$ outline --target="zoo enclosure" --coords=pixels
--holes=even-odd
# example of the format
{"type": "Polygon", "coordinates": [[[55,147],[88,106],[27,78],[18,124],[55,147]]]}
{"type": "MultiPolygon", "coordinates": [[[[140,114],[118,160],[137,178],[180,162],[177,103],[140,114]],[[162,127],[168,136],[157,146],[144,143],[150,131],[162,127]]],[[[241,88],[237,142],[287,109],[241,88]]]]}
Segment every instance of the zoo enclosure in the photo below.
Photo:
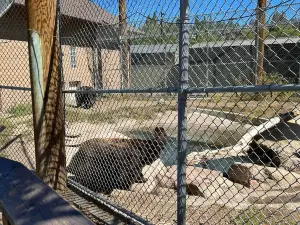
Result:
{"type": "MultiPolygon", "coordinates": [[[[208,149],[212,151],[224,147],[234,145],[250,128],[244,125],[252,122],[258,117],[263,117],[265,121],[282,113],[298,109],[299,47],[299,3],[295,1],[276,2],[270,1],[266,7],[257,7],[257,2],[249,2],[246,7],[236,3],[235,10],[230,10],[231,1],[224,1],[224,7],[215,3],[200,3],[196,1],[180,1],[181,10],[179,14],[179,1],[163,2],[151,1],[144,11],[134,2],[127,2],[127,15],[120,22],[116,16],[118,7],[117,2],[113,3],[81,1],[76,2],[62,1],[61,18],[62,67],[64,76],[66,101],[70,105],[76,105],[74,93],[88,94],[92,93],[99,94],[103,101],[96,101],[93,108],[85,112],[80,108],[66,107],[66,121],[71,131],[78,130],[88,134],[89,138],[96,137],[116,137],[115,132],[130,136],[137,129],[143,138],[150,138],[149,133],[144,132],[157,125],[163,126],[172,138],[167,144],[169,152],[165,153],[164,158],[176,158],[171,162],[167,160],[167,165],[177,164],[176,172],[178,177],[177,199],[170,187],[170,201],[177,205],[177,210],[168,205],[162,195],[156,194],[160,200],[158,205],[165,215],[152,214],[144,208],[138,210],[132,205],[126,204],[127,194],[120,191],[115,197],[103,195],[90,191],[85,187],[86,181],[77,182],[76,175],[69,179],[70,183],[107,203],[134,213],[153,223],[165,222],[173,219],[177,212],[177,223],[184,224],[186,220],[191,223],[206,214],[208,210],[225,203],[230,208],[234,202],[237,208],[243,204],[234,198],[241,193],[234,194],[223,202],[218,202],[222,197],[215,182],[208,186],[199,188],[204,194],[200,197],[188,190],[192,178],[186,182],[185,174],[190,175],[185,160],[187,154],[208,149]],[[245,113],[224,127],[225,121],[218,122],[222,116],[219,111],[229,111],[229,113],[245,113]],[[213,205],[209,200],[202,200],[203,196],[208,199],[206,191],[216,192],[213,205]],[[93,91],[73,90],[80,84],[93,87],[93,91]],[[160,18],[151,13],[160,7],[167,13],[160,18]],[[261,15],[265,14],[268,26],[260,21],[261,15]],[[128,128],[130,119],[135,119],[134,128],[128,128]],[[261,69],[265,78],[258,86],[261,69]],[[174,111],[179,113],[170,121],[163,121],[173,115],[174,111]],[[192,98],[193,94],[203,94],[206,98],[197,96],[192,98]],[[190,196],[191,201],[186,201],[188,191],[190,196]],[[194,125],[190,120],[201,121],[194,125]],[[127,119],[121,123],[118,117],[127,119]],[[198,129],[205,138],[199,136],[198,129]],[[262,46],[266,47],[264,51],[260,51],[262,46]],[[154,9],[150,13],[147,8],[154,9]],[[262,29],[265,36],[260,35],[262,29]],[[208,209],[195,214],[207,207],[208,209]],[[204,120],[210,120],[210,124],[204,120]]],[[[278,222],[282,221],[297,222],[297,205],[292,203],[294,210],[286,209],[287,202],[282,202],[278,210],[280,215],[270,212],[265,202],[262,213],[256,216],[258,204],[249,202],[250,207],[242,210],[240,216],[233,216],[236,221],[278,222]]],[[[1,21],[3,41],[8,47],[21,46],[26,37],[26,33],[21,24],[13,21],[24,17],[22,1],[16,1],[14,8],[1,21]],[[14,30],[20,32],[16,42],[10,40],[18,35],[11,34],[14,30]],[[11,25],[13,29],[9,30],[7,21],[11,21],[11,25]],[[14,19],[12,15],[20,15],[14,19]]],[[[14,79],[3,76],[1,83],[2,96],[7,98],[20,97],[16,104],[26,100],[26,94],[20,91],[30,91],[30,86],[11,87],[14,79]],[[11,88],[15,91],[5,92],[11,88]]],[[[232,161],[232,151],[222,156],[214,156],[204,164],[210,169],[229,172],[221,162],[232,161]]],[[[299,140],[292,125],[284,123],[294,139],[284,133],[282,138],[288,142],[283,145],[298,151],[300,147],[291,143],[299,140]]],[[[227,217],[222,214],[222,209],[217,208],[215,212],[219,216],[215,221],[212,215],[202,219],[204,223],[227,222],[227,217]]],[[[136,197],[149,208],[153,207],[145,198],[145,190],[130,192],[131,198],[136,197]]],[[[25,106],[9,107],[8,114],[21,114],[27,111],[25,106]]],[[[6,63],[7,71],[22,71],[22,65],[16,60],[13,68],[6,63]]],[[[26,157],[16,146],[17,152],[7,154],[21,161],[26,157]]],[[[239,157],[238,161],[247,162],[246,157],[253,165],[258,163],[248,155],[239,157]]],[[[72,147],[72,140],[66,140],[67,150],[71,156],[76,147],[72,147]]],[[[6,123],[13,128],[12,124],[18,122],[5,117],[6,123]]],[[[262,189],[267,193],[258,202],[275,194],[262,189]]],[[[233,185],[224,179],[219,187],[233,185]]],[[[20,55],[27,59],[27,50],[22,49],[20,55]]],[[[0,53],[7,58],[14,53],[8,52],[0,53]]],[[[275,137],[270,148],[274,147],[279,139],[275,137]]],[[[209,157],[209,153],[202,155],[198,163],[203,159],[209,157]]],[[[251,186],[254,194],[262,191],[251,186]]],[[[79,158],[77,165],[84,163],[84,158],[79,158]]],[[[293,183],[285,183],[291,189],[293,183]]],[[[295,169],[284,167],[291,172],[295,169]]],[[[109,178],[106,183],[113,185],[109,178]]],[[[24,76],[24,80],[29,80],[29,76],[24,76]]],[[[148,199],[154,198],[150,192],[148,199]]],[[[279,127],[277,133],[284,129],[279,127]]],[[[273,132],[269,136],[277,136],[273,132]]],[[[284,177],[276,182],[287,179],[284,177]]],[[[144,184],[145,189],[151,189],[144,184]]]]}

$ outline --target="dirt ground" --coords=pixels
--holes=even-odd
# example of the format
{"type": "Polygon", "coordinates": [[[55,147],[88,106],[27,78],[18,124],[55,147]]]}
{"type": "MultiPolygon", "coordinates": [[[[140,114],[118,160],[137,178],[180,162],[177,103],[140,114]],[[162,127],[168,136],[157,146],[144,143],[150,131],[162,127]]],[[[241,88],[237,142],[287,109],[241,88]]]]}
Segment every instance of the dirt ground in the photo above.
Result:
{"type": "MultiPolygon", "coordinates": [[[[88,130],[90,137],[100,134],[109,137],[107,132],[111,130],[118,133],[128,130],[139,129],[143,127],[152,127],[157,125],[161,125],[170,130],[175,134],[177,133],[177,96],[147,97],[128,96],[124,95],[113,98],[103,98],[103,100],[97,102],[93,109],[86,110],[77,108],[67,107],[67,113],[66,117],[68,125],[77,124],[71,133],[83,133],[88,130]]],[[[0,113],[0,121],[8,128],[0,134],[0,145],[3,146],[8,140],[16,139],[8,148],[0,153],[15,160],[20,161],[30,168],[33,168],[35,164],[34,144],[32,124],[32,115],[18,116],[0,113]]],[[[265,117],[269,118],[279,113],[283,113],[300,109],[299,103],[290,101],[286,102],[272,101],[240,101],[236,102],[236,99],[224,98],[220,100],[215,98],[206,99],[196,98],[188,100],[188,107],[199,108],[203,108],[241,113],[251,116],[265,117]]],[[[231,125],[235,124],[229,121],[226,126],[225,120],[215,119],[191,112],[191,116],[188,118],[189,130],[194,132],[189,136],[199,135],[205,135],[197,133],[198,130],[205,130],[209,131],[212,124],[220,128],[225,124],[224,129],[221,133],[208,136],[209,139],[217,139],[224,134],[222,132],[233,132],[237,128],[231,125]],[[198,123],[199,127],[195,128],[198,123]]],[[[228,139],[222,142],[226,142],[231,143],[228,139]]],[[[241,134],[243,133],[240,131],[234,133],[241,134]]]]}
{"type": "MultiPolygon", "coordinates": [[[[267,206],[265,205],[248,207],[244,209],[240,209],[234,206],[229,207],[224,205],[213,202],[197,196],[188,196],[187,201],[187,212],[186,216],[187,220],[187,224],[193,225],[196,224],[219,224],[223,225],[232,224],[240,225],[244,224],[255,225],[266,224],[270,225],[285,224],[297,224],[300,219],[299,209],[294,209],[288,208],[282,205],[275,205],[267,206]]],[[[166,195],[159,196],[150,194],[122,191],[116,191],[107,199],[125,208],[155,224],[177,224],[177,204],[176,195],[169,197],[166,195]]],[[[242,204],[242,201],[237,204],[242,204]]]]}
{"type": "MultiPolygon", "coordinates": [[[[276,98],[266,98],[258,101],[249,99],[245,100],[238,98],[234,95],[220,95],[220,97],[213,95],[208,98],[188,98],[187,105],[188,111],[190,107],[197,108],[210,109],[230,112],[241,113],[245,115],[268,118],[273,116],[279,113],[284,113],[288,111],[292,111],[297,109],[300,110],[300,102],[293,99],[288,99],[288,101],[282,101],[276,98]]],[[[103,99],[103,100],[97,102],[94,108],[95,111],[102,112],[108,112],[112,110],[116,111],[117,110],[126,108],[152,107],[158,105],[162,106],[163,105],[171,110],[177,110],[177,96],[166,96],[152,98],[150,97],[137,97],[134,96],[130,97],[123,97],[103,99]]],[[[77,112],[85,112],[85,109],[81,109],[77,112]]]]}

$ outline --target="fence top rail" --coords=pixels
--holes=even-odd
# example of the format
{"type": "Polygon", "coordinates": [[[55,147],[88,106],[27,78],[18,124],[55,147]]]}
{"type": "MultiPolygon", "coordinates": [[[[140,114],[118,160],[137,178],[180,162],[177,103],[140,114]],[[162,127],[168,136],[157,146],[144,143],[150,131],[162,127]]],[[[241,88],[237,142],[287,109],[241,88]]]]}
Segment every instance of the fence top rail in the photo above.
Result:
{"type": "MultiPolygon", "coordinates": [[[[207,87],[190,87],[183,90],[185,92],[189,94],[198,93],[202,93],[206,94],[211,93],[224,93],[229,92],[227,93],[244,92],[273,92],[296,91],[300,91],[300,84],[286,84],[284,85],[273,84],[269,85],[257,85],[241,86],[207,87]]],[[[167,88],[156,88],[134,89],[101,89],[95,90],[97,89],[89,90],[65,90],[62,92],[66,94],[77,93],[93,93],[116,94],[140,94],[144,93],[145,94],[150,93],[148,94],[155,93],[178,93],[182,92],[179,87],[171,87],[167,88]]],[[[0,89],[6,89],[26,91],[31,91],[31,88],[23,87],[4,86],[0,86],[0,89]]]]}
{"type": "MultiPolygon", "coordinates": [[[[159,53],[166,52],[173,53],[178,51],[179,49],[179,45],[177,44],[150,44],[148,45],[132,45],[130,49],[131,53],[159,53]]],[[[239,39],[235,40],[220,41],[214,42],[205,42],[192,45],[189,47],[190,49],[203,48],[208,48],[206,47],[212,48],[229,47],[233,47],[254,46],[255,44],[255,40],[246,39],[242,39],[238,40],[239,39]]],[[[269,38],[265,40],[264,39],[264,44],[267,45],[273,45],[294,44],[299,44],[300,40],[300,38],[298,37],[290,37],[286,38],[269,38]]]]}

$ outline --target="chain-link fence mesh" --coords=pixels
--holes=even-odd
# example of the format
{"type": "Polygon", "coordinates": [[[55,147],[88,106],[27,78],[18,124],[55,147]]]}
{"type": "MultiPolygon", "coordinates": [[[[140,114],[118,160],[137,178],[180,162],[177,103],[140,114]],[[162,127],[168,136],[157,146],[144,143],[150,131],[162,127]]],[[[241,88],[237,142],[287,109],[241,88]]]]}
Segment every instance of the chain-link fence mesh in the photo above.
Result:
{"type": "Polygon", "coordinates": [[[0,3],[0,89],[0,156],[7,157],[21,162],[30,168],[35,168],[35,162],[34,143],[33,134],[32,109],[31,101],[30,84],[27,37],[26,34],[26,13],[22,6],[17,4],[13,4],[9,1],[3,0],[0,3]]]}
{"type": "MultiPolygon", "coordinates": [[[[180,14],[180,3],[187,2],[178,0],[144,1],[61,0],[61,31],[62,69],[64,80],[66,123],[66,148],[69,182],[110,204],[126,210],[154,224],[204,224],[299,224],[299,210],[300,170],[299,109],[300,45],[300,4],[297,0],[278,1],[274,0],[262,1],[210,1],[190,0],[188,13],[184,24],[180,14]],[[184,63],[188,55],[188,88],[183,84],[184,63]],[[179,38],[186,28],[189,34],[179,38]],[[187,148],[185,144],[184,133],[187,133],[187,148]],[[186,159],[182,166],[180,156],[186,159]]],[[[0,9],[4,12],[0,19],[0,155],[23,162],[30,168],[35,168],[26,26],[25,1],[16,0],[8,10],[2,10],[6,1],[0,1],[0,9]]]]}

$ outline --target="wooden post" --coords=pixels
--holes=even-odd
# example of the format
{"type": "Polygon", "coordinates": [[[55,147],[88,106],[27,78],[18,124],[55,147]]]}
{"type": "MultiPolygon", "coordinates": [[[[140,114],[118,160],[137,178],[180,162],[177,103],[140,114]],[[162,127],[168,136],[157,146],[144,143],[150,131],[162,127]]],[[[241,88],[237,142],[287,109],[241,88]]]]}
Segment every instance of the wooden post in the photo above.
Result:
{"type": "Polygon", "coordinates": [[[28,33],[29,58],[30,66],[30,75],[32,91],[34,132],[35,141],[36,171],[38,176],[51,187],[59,191],[63,191],[66,186],[66,166],[65,141],[64,119],[62,95],[62,75],[60,71],[59,42],[58,34],[57,7],[57,0],[26,0],[27,21],[28,33]]]}
{"type": "Polygon", "coordinates": [[[2,210],[2,224],[5,225],[11,225],[11,224],[8,219],[6,215],[5,214],[4,210],[2,210]]]}
{"type": "Polygon", "coordinates": [[[97,73],[96,86],[98,89],[103,89],[103,76],[102,59],[102,47],[100,43],[98,38],[99,35],[97,30],[96,47],[95,45],[96,51],[96,56],[97,58],[95,59],[97,63],[96,69],[97,73]]]}
{"type": "Polygon", "coordinates": [[[121,38],[120,42],[120,46],[121,70],[121,77],[122,75],[121,83],[122,83],[121,87],[129,88],[130,84],[129,83],[129,73],[130,75],[129,68],[129,62],[130,64],[129,57],[129,44],[127,39],[124,39],[124,36],[127,36],[127,30],[128,32],[127,23],[127,11],[126,0],[119,0],[119,33],[121,38]]]}
{"type": "Polygon", "coordinates": [[[262,85],[264,80],[264,43],[266,36],[266,0],[258,0],[258,4],[257,21],[257,26],[259,27],[258,32],[259,30],[258,47],[258,67],[257,71],[258,75],[258,85],[262,85]]]}

